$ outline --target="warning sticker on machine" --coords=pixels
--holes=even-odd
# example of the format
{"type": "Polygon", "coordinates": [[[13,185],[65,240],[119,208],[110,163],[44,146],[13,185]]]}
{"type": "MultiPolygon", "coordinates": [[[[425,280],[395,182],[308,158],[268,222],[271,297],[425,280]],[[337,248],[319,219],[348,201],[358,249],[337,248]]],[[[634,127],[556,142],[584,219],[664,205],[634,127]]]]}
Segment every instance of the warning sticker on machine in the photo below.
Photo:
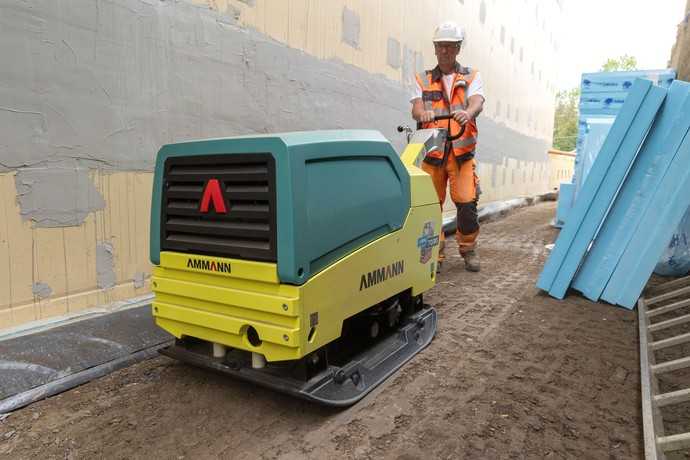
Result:
{"type": "Polygon", "coordinates": [[[439,235],[434,235],[434,229],[433,222],[429,221],[424,224],[424,226],[421,237],[417,241],[417,245],[420,249],[420,263],[425,264],[431,259],[433,247],[439,245],[439,235]]]}

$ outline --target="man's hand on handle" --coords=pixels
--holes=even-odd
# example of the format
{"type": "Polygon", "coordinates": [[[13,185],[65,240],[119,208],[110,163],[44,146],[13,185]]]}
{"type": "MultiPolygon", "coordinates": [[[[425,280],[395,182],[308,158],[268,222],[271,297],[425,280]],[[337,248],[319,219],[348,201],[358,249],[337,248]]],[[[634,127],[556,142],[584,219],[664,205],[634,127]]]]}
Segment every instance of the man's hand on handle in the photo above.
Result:
{"type": "Polygon", "coordinates": [[[472,117],[470,115],[468,111],[464,110],[461,110],[457,111],[452,114],[455,121],[459,123],[460,125],[464,125],[471,120],[472,117]]]}
{"type": "Polygon", "coordinates": [[[425,111],[420,114],[420,119],[419,121],[423,123],[432,122],[434,121],[435,114],[434,111],[428,110],[425,111]]]}

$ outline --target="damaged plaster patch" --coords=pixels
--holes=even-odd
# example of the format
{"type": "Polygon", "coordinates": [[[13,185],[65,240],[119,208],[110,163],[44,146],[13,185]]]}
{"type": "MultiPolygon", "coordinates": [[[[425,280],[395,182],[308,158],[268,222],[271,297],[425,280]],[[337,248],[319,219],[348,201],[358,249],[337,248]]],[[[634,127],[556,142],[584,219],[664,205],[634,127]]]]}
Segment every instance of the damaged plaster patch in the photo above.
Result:
{"type": "Polygon", "coordinates": [[[146,278],[146,274],[142,272],[136,272],[133,279],[134,285],[134,287],[137,289],[144,287],[145,279],[146,278]]]}
{"type": "Polygon", "coordinates": [[[32,286],[32,293],[40,299],[44,299],[49,297],[53,293],[52,288],[48,284],[41,282],[35,282],[32,286]]]}
{"type": "Polygon", "coordinates": [[[109,241],[97,243],[96,254],[97,284],[100,289],[107,289],[115,286],[116,278],[114,267],[114,261],[113,246],[109,241]]]}
{"type": "Polygon", "coordinates": [[[415,51],[405,45],[403,49],[402,58],[402,64],[403,84],[407,87],[412,87],[415,83],[415,77],[417,64],[416,60],[415,51]]]}
{"type": "Polygon", "coordinates": [[[401,53],[400,42],[394,38],[389,37],[387,43],[387,64],[396,69],[399,69],[401,65],[401,53]]]}
{"type": "Polygon", "coordinates": [[[105,204],[103,198],[89,177],[89,170],[80,166],[51,165],[42,167],[20,168],[15,175],[15,182],[22,218],[26,220],[33,220],[35,227],[57,227],[78,226],[82,224],[88,214],[104,208],[105,204]]]}
{"type": "Polygon", "coordinates": [[[422,73],[425,71],[424,58],[422,53],[420,52],[415,51],[415,64],[416,72],[418,73],[422,73]]]}
{"type": "Polygon", "coordinates": [[[343,8],[342,23],[342,41],[355,48],[359,48],[360,24],[360,19],[357,13],[345,7],[343,8]]]}

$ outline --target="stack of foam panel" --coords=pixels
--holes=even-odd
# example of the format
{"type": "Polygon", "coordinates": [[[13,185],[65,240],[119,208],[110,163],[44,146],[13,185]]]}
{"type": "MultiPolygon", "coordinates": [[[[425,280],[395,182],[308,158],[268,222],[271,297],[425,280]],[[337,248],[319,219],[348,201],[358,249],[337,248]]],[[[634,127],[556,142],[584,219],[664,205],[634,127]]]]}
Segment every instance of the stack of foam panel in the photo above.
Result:
{"type": "Polygon", "coordinates": [[[605,137],[613,121],[624,104],[636,78],[646,79],[667,90],[677,75],[673,69],[652,70],[586,73],[582,75],[580,89],[578,132],[576,144],[576,154],[572,184],[567,186],[561,185],[559,196],[559,213],[554,225],[561,229],[580,191],[592,164],[592,159],[596,157],[601,147],[601,138],[605,137]]]}
{"type": "MultiPolygon", "coordinates": [[[[660,70],[651,70],[586,73],[582,75],[580,89],[578,135],[576,148],[578,157],[580,156],[588,135],[587,125],[588,121],[599,118],[604,119],[616,116],[622,107],[626,99],[635,79],[646,79],[667,90],[677,75],[673,69],[662,69],[660,70]]],[[[576,169],[579,161],[576,157],[576,169]]]]}
{"type": "Polygon", "coordinates": [[[675,80],[668,89],[653,85],[651,81],[638,79],[634,82],[620,111],[595,161],[539,278],[536,286],[561,300],[571,286],[593,301],[600,299],[629,308],[634,306],[654,268],[690,203],[690,135],[690,85],[675,80]]]}
{"type": "Polygon", "coordinates": [[[573,184],[575,189],[572,202],[577,198],[577,194],[581,188],[602,146],[616,117],[609,117],[607,118],[587,118],[586,125],[587,135],[581,149],[577,154],[578,162],[578,171],[573,178],[573,184]]]}
{"type": "Polygon", "coordinates": [[[561,183],[559,189],[557,209],[556,217],[552,225],[557,228],[562,228],[565,224],[569,212],[573,205],[575,184],[571,183],[561,183]]]}
{"type": "Polygon", "coordinates": [[[675,71],[671,69],[651,70],[589,73],[583,74],[581,78],[578,129],[578,135],[576,145],[576,156],[573,182],[575,186],[575,197],[579,192],[591,165],[587,160],[592,155],[596,156],[598,152],[592,150],[601,146],[594,146],[591,137],[597,137],[608,130],[611,122],[616,117],[623,106],[636,79],[645,79],[667,90],[676,77],[675,71]]]}

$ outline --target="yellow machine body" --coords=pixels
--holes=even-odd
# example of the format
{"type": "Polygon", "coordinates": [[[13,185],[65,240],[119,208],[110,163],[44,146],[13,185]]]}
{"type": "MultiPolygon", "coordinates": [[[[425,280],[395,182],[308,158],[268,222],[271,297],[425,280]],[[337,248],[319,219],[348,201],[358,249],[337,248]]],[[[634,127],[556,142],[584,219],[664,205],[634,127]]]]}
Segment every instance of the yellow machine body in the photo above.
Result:
{"type": "Polygon", "coordinates": [[[414,297],[430,289],[435,283],[438,245],[419,244],[427,237],[437,238],[441,230],[441,211],[430,177],[417,167],[425,144],[409,144],[401,157],[410,176],[411,206],[401,229],[383,236],[341,258],[312,277],[302,285],[279,283],[277,264],[165,251],[161,251],[159,265],[154,268],[152,283],[155,299],[152,306],[156,323],[179,339],[191,337],[237,349],[262,354],[268,362],[297,360],[339,338],[344,320],[391,297],[409,290],[414,297]],[[253,336],[247,333],[252,329],[257,333],[253,336]]]}

